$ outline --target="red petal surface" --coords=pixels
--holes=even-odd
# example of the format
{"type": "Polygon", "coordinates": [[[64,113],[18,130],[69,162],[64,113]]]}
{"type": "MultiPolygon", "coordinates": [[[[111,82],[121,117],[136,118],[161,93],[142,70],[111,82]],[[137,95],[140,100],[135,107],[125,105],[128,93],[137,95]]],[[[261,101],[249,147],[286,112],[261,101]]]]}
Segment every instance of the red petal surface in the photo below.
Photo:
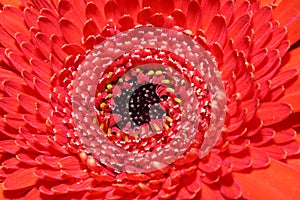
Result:
{"type": "Polygon", "coordinates": [[[81,44],[82,31],[76,25],[70,21],[66,19],[61,19],[60,22],[60,27],[64,37],[69,43],[75,43],[79,45],[81,44]]]}
{"type": "Polygon", "coordinates": [[[29,187],[35,184],[38,179],[34,174],[33,172],[37,169],[34,168],[29,168],[25,169],[20,169],[11,174],[9,174],[3,183],[3,187],[7,190],[15,190],[24,188],[29,187]]]}
{"type": "Polygon", "coordinates": [[[296,171],[280,161],[272,160],[270,165],[267,169],[255,170],[250,173],[233,173],[238,182],[240,183],[243,189],[243,193],[245,198],[250,199],[258,199],[256,200],[265,199],[298,199],[300,192],[300,175],[298,171],[296,171]]]}
{"type": "Polygon", "coordinates": [[[42,197],[39,195],[41,195],[40,191],[36,188],[31,189],[29,192],[28,192],[24,198],[24,200],[34,200],[32,199],[37,200],[42,200],[42,197]]]}
{"type": "Polygon", "coordinates": [[[243,194],[241,185],[236,180],[229,176],[225,176],[227,177],[223,177],[221,181],[222,184],[220,188],[220,192],[226,197],[232,199],[237,199],[241,197],[242,195],[243,194]]]}
{"type": "Polygon", "coordinates": [[[201,12],[199,3],[195,0],[193,0],[189,2],[187,11],[186,16],[186,23],[187,29],[192,30],[197,30],[199,26],[200,22],[201,12]]]}
{"type": "Polygon", "coordinates": [[[218,0],[202,0],[201,3],[201,11],[202,11],[201,15],[201,19],[202,29],[205,30],[206,30],[208,26],[211,22],[212,20],[219,11],[220,9],[220,1],[218,0]]]}
{"type": "Polygon", "coordinates": [[[80,169],[80,164],[81,164],[79,159],[77,157],[71,156],[67,156],[69,157],[66,157],[60,160],[59,163],[60,167],[64,169],[80,169]]]}
{"type": "Polygon", "coordinates": [[[251,158],[252,160],[252,168],[257,169],[265,167],[269,165],[270,163],[270,159],[268,155],[262,150],[261,150],[258,148],[254,147],[250,147],[249,149],[251,158]]]}
{"type": "MultiPolygon", "coordinates": [[[[293,82],[291,86],[290,86],[286,89],[285,94],[279,101],[282,102],[288,103],[292,105],[294,112],[296,112],[300,111],[300,103],[299,105],[300,99],[300,89],[299,91],[300,85],[300,79],[298,78],[297,80],[293,82]]],[[[288,59],[286,63],[283,68],[283,70],[288,70],[299,69],[300,63],[299,65],[300,53],[300,48],[298,48],[294,50],[289,52],[287,58],[288,59]]]]}
{"type": "Polygon", "coordinates": [[[205,185],[207,184],[202,184],[202,189],[201,198],[204,200],[213,200],[211,199],[218,200],[224,200],[224,197],[222,196],[217,188],[210,188],[212,187],[205,185]]]}
{"type": "Polygon", "coordinates": [[[105,22],[105,18],[104,13],[99,10],[99,3],[98,5],[98,6],[94,4],[95,3],[89,2],[86,7],[86,12],[85,10],[87,18],[89,19],[91,18],[97,25],[99,30],[100,29],[104,26],[105,22]]]}
{"type": "Polygon", "coordinates": [[[300,70],[294,69],[290,69],[292,70],[287,70],[280,73],[272,79],[270,81],[270,85],[271,89],[273,89],[283,85],[289,81],[296,77],[299,71],[300,70]]]}
{"type": "Polygon", "coordinates": [[[295,139],[297,134],[297,133],[294,129],[290,128],[288,129],[283,130],[279,131],[276,131],[274,138],[273,137],[274,142],[278,143],[282,143],[289,142],[295,139]]]}
{"type": "Polygon", "coordinates": [[[1,141],[0,142],[0,149],[1,149],[7,152],[12,154],[16,154],[20,149],[21,148],[17,146],[15,140],[3,140],[1,141]]]}
{"type": "Polygon", "coordinates": [[[292,108],[287,104],[275,102],[267,102],[261,104],[257,111],[256,116],[262,120],[264,125],[266,126],[278,123],[287,118],[292,112],[292,108]]]}
{"type": "Polygon", "coordinates": [[[253,16],[252,22],[253,24],[254,31],[258,30],[262,25],[269,22],[271,18],[272,14],[272,8],[270,6],[266,6],[266,7],[261,8],[257,11],[255,13],[253,16]]]}
{"type": "Polygon", "coordinates": [[[218,42],[219,44],[223,46],[226,40],[227,31],[226,20],[223,16],[218,15],[214,17],[210,23],[206,32],[208,42],[211,44],[214,42],[218,42]]]}
{"type": "Polygon", "coordinates": [[[14,157],[9,159],[8,159],[2,163],[2,166],[7,169],[17,169],[19,168],[18,164],[20,164],[20,161],[18,160],[14,157]]]}
{"type": "Polygon", "coordinates": [[[104,12],[107,20],[111,19],[115,21],[117,21],[118,20],[120,16],[120,12],[118,6],[118,5],[115,1],[111,0],[110,0],[108,1],[107,1],[104,8],[104,12]]]}
{"type": "Polygon", "coordinates": [[[13,0],[15,1],[7,0],[0,0],[0,4],[5,5],[10,5],[15,7],[19,7],[23,5],[22,4],[21,0],[13,0]]]}
{"type": "Polygon", "coordinates": [[[300,37],[300,31],[299,33],[300,23],[300,1],[296,1],[285,0],[281,1],[278,7],[274,10],[273,15],[275,19],[279,20],[282,26],[286,26],[288,28],[288,32],[287,36],[289,40],[290,40],[292,44],[298,41],[300,37]]]}

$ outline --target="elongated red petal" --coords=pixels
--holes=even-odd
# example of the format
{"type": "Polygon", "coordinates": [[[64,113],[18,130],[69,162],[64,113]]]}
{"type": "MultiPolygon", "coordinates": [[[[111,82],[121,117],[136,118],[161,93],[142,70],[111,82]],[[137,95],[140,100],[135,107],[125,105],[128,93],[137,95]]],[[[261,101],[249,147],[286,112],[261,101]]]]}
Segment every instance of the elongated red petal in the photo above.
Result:
{"type": "Polygon", "coordinates": [[[265,102],[267,103],[262,103],[260,107],[258,109],[256,114],[263,122],[265,126],[271,125],[280,122],[288,117],[292,112],[292,108],[287,104],[275,102],[265,102]]]}
{"type": "Polygon", "coordinates": [[[233,172],[234,176],[241,185],[243,189],[244,198],[251,199],[298,199],[300,192],[300,173],[287,165],[279,161],[271,160],[270,166],[264,169],[252,171],[251,173],[234,173],[233,172]]]}
{"type": "Polygon", "coordinates": [[[286,26],[288,28],[288,32],[287,37],[291,42],[292,44],[298,41],[300,37],[300,31],[299,33],[300,23],[300,1],[296,1],[284,0],[282,1],[281,1],[278,7],[274,10],[273,15],[275,19],[279,20],[282,26],[286,26]]]}
{"type": "Polygon", "coordinates": [[[14,190],[21,189],[32,186],[33,185],[37,182],[38,178],[35,176],[33,172],[37,169],[33,168],[29,168],[27,169],[20,169],[11,174],[8,175],[3,183],[3,187],[7,190],[14,190]]]}
{"type": "Polygon", "coordinates": [[[207,33],[207,38],[209,43],[216,42],[223,46],[224,45],[227,33],[226,19],[222,16],[218,15],[213,18],[208,27],[207,33]]]}

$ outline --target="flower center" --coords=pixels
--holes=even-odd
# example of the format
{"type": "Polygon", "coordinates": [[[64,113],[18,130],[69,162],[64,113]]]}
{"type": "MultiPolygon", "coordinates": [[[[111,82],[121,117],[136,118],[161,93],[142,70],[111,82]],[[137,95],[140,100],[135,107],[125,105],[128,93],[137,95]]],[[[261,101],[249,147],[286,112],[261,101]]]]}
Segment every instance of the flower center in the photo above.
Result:
{"type": "Polygon", "coordinates": [[[178,134],[179,125],[182,118],[182,110],[187,108],[190,102],[186,100],[194,93],[195,97],[193,100],[198,102],[197,113],[201,118],[198,124],[197,138],[202,140],[203,135],[208,126],[211,111],[210,104],[210,96],[206,86],[199,73],[190,74],[190,70],[182,71],[182,67],[188,68],[187,61],[183,60],[175,60],[175,55],[169,52],[152,49],[145,49],[143,50],[136,50],[122,56],[115,61],[107,68],[107,72],[101,77],[97,88],[95,105],[98,110],[97,118],[101,129],[107,138],[118,146],[128,151],[133,151],[142,152],[153,151],[165,145],[174,137],[178,134]],[[122,69],[122,73],[117,73],[122,69]]]}
{"type": "MultiPolygon", "coordinates": [[[[73,114],[78,137],[82,145],[82,151],[92,155],[102,165],[123,171],[132,172],[151,171],[168,165],[178,159],[183,157],[190,152],[196,153],[195,149],[200,150],[205,133],[208,129],[211,119],[211,113],[213,109],[209,87],[213,91],[219,87],[212,83],[208,86],[200,73],[205,74],[212,80],[218,80],[214,76],[212,69],[207,65],[213,65],[204,52],[200,53],[201,48],[184,41],[185,36],[178,34],[179,38],[170,40],[170,46],[175,47],[175,54],[165,48],[161,49],[156,46],[165,45],[165,40],[172,38],[175,33],[169,37],[159,29],[157,33],[146,30],[138,29],[137,32],[132,32],[121,34],[122,38],[114,38],[114,40],[108,40],[91,52],[79,70],[79,75],[74,84],[73,107],[73,114]],[[182,57],[186,51],[195,51],[196,53],[187,53],[188,58],[182,57]],[[134,43],[146,44],[147,47],[133,46],[134,43]],[[183,47],[179,45],[182,40],[183,47]],[[137,37],[142,37],[141,41],[137,37]],[[158,38],[163,36],[163,40],[158,38]]],[[[219,129],[219,125],[212,130],[219,129]]],[[[214,101],[216,107],[218,102],[214,101]]],[[[215,94],[214,98],[219,96],[215,94]]],[[[216,120],[216,114],[213,119],[216,120]]]]}
{"type": "MultiPolygon", "coordinates": [[[[126,90],[121,92],[123,96],[127,96],[127,99],[129,103],[128,108],[129,106],[128,113],[125,106],[122,106],[122,98],[120,97],[115,99],[116,107],[116,113],[123,114],[121,113],[126,113],[135,124],[135,125],[140,126],[144,124],[149,124],[152,119],[158,119],[163,116],[165,111],[157,104],[164,101],[167,97],[166,95],[159,97],[156,91],[161,85],[155,85],[152,83],[147,84],[143,85],[138,88],[134,91],[132,95],[126,90]]],[[[120,128],[124,128],[126,124],[130,120],[122,120],[125,122],[117,124],[121,126],[120,128]]]]}

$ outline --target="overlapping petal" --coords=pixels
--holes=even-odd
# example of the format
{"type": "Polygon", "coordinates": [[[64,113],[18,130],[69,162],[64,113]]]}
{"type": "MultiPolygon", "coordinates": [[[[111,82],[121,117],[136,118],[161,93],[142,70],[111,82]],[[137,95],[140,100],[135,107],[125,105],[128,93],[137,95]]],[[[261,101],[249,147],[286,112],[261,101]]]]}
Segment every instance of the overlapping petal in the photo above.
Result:
{"type": "Polygon", "coordinates": [[[174,198],[187,199],[235,199],[242,198],[259,199],[262,192],[267,198],[289,197],[294,200],[300,193],[298,185],[299,167],[299,107],[299,49],[296,42],[300,39],[299,31],[300,23],[299,17],[300,5],[297,1],[245,1],[205,0],[159,1],[138,0],[78,1],[13,1],[1,0],[0,5],[0,79],[1,83],[0,102],[0,154],[0,178],[6,198],[23,198],[28,199],[47,198],[87,198],[118,199],[153,198],[170,199],[174,198]],[[76,136],[71,115],[71,97],[72,83],[78,66],[93,47],[112,35],[142,25],[150,25],[168,28],[183,32],[193,38],[211,54],[221,72],[227,98],[227,116],[223,133],[214,150],[204,158],[194,158],[191,154],[162,171],[145,174],[118,174],[102,165],[92,156],[82,150],[82,145],[76,136]]]}

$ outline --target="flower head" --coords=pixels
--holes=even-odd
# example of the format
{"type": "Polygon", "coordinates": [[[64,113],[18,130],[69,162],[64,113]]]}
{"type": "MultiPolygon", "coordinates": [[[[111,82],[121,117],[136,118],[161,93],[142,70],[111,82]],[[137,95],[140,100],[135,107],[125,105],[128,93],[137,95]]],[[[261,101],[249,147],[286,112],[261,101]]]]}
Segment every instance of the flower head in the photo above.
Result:
{"type": "MultiPolygon", "coordinates": [[[[0,0],[0,77],[1,83],[0,113],[0,153],[2,192],[3,198],[52,199],[68,198],[81,199],[228,199],[250,198],[256,199],[262,194],[268,199],[288,196],[293,200],[300,194],[299,175],[299,97],[298,60],[300,52],[298,46],[300,21],[299,16],[300,5],[299,1],[213,0],[151,0],[65,1],[6,1],[0,0]],[[77,86],[92,85],[88,70],[84,82],[77,81],[82,67],[104,61],[96,58],[102,53],[96,51],[98,45],[121,33],[136,28],[159,27],[180,33],[197,42],[206,52],[204,57],[216,66],[220,72],[226,95],[226,116],[224,126],[216,144],[203,158],[198,156],[213,116],[213,98],[217,95],[210,93],[204,74],[197,73],[190,60],[178,55],[184,46],[178,46],[177,54],[157,47],[132,50],[118,57],[106,67],[95,87],[95,94],[88,88],[79,91],[77,86]],[[113,165],[121,162],[116,154],[106,163],[103,158],[98,159],[97,155],[105,150],[101,138],[109,140],[122,149],[138,155],[164,148],[180,130],[179,123],[183,117],[182,112],[189,109],[198,112],[195,130],[188,125],[186,130],[194,134],[193,142],[176,160],[167,165],[156,162],[157,170],[144,172],[123,170],[113,165]],[[93,104],[95,115],[91,118],[81,101],[77,101],[75,93],[84,98],[95,97],[93,104]],[[82,138],[79,130],[89,130],[95,123],[101,131],[102,137],[94,132],[84,132],[89,139],[82,138]],[[76,120],[86,120],[85,126],[77,127],[76,120]],[[191,101],[189,90],[196,95],[191,101]],[[77,109],[84,112],[73,112],[77,109]],[[124,100],[129,104],[123,105],[124,100]]],[[[126,38],[122,48],[132,47],[134,38],[126,38]]]]}

